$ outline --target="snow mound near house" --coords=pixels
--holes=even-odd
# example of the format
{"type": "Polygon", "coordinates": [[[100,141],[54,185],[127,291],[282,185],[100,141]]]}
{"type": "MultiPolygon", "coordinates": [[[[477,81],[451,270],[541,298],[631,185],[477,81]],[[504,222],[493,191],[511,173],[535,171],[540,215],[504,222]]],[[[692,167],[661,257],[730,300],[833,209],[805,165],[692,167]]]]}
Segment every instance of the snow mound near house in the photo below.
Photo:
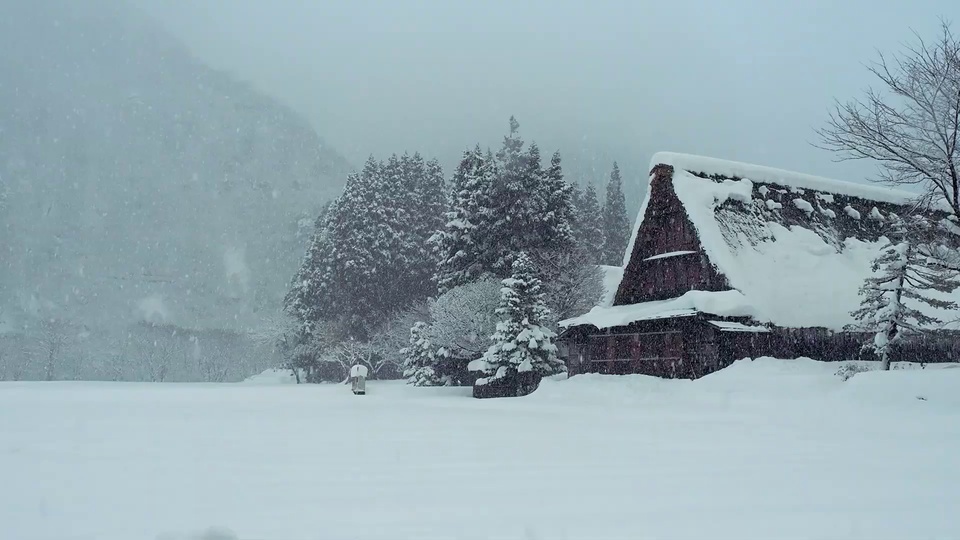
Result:
{"type": "MultiPolygon", "coordinates": [[[[869,371],[857,374],[845,382],[837,371],[846,363],[817,361],[808,358],[788,359],[761,358],[736,360],[731,366],[696,380],[666,379],[643,375],[613,375],[583,374],[561,381],[544,381],[541,386],[529,399],[573,405],[589,402],[620,406],[650,406],[659,408],[680,405],[687,407],[724,406],[739,403],[765,402],[792,403],[831,402],[837,407],[861,406],[889,408],[906,407],[924,407],[960,413],[960,364],[928,364],[923,370],[919,364],[897,363],[892,371],[869,371]]],[[[866,363],[876,369],[877,363],[866,363]]]]}

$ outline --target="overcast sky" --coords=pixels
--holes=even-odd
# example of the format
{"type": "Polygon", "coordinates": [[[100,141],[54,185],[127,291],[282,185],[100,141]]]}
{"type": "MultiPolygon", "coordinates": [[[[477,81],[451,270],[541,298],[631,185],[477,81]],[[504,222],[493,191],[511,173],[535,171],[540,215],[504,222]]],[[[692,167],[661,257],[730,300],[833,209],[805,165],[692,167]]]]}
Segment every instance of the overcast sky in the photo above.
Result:
{"type": "Polygon", "coordinates": [[[465,147],[478,141],[497,146],[511,114],[517,115],[526,139],[537,139],[545,153],[559,147],[566,156],[597,156],[629,163],[639,172],[658,149],[695,153],[856,180],[873,172],[867,164],[835,164],[830,154],[810,146],[834,97],[847,99],[872,83],[863,65],[879,50],[893,50],[911,37],[910,28],[932,37],[942,16],[960,20],[960,4],[953,0],[815,0],[793,1],[749,0],[572,1],[348,0],[131,0],[145,7],[204,60],[250,82],[307,115],[321,134],[356,164],[369,155],[416,149],[452,162],[465,147]]]}

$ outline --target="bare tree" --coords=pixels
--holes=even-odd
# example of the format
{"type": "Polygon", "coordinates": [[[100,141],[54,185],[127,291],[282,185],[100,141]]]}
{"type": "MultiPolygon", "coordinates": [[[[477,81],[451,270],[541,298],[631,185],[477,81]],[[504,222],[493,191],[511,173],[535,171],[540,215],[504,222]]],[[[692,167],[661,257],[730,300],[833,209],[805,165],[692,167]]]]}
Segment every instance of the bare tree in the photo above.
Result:
{"type": "Polygon", "coordinates": [[[380,354],[381,347],[374,341],[361,341],[350,338],[338,344],[332,351],[328,358],[340,364],[347,375],[351,367],[358,364],[366,366],[375,375],[379,374],[386,366],[396,365],[396,360],[384,355],[380,354]]]}
{"type": "Polygon", "coordinates": [[[597,305],[604,294],[603,274],[599,266],[591,263],[589,255],[582,248],[570,251],[545,251],[532,254],[532,259],[543,285],[546,304],[551,313],[546,324],[555,330],[559,321],[585,313],[597,305]]]}
{"type": "Polygon", "coordinates": [[[836,153],[840,160],[871,159],[878,161],[881,167],[880,181],[894,185],[921,185],[926,203],[947,203],[955,217],[960,218],[960,150],[957,145],[960,134],[960,44],[951,32],[949,23],[944,20],[941,24],[942,33],[935,42],[927,42],[914,32],[916,43],[906,45],[902,53],[889,57],[882,54],[868,68],[880,81],[882,90],[869,89],[863,98],[836,104],[826,128],[817,131],[822,141],[820,147],[836,153]]]}
{"type": "Polygon", "coordinates": [[[169,374],[173,357],[175,346],[172,338],[155,336],[151,338],[150,336],[146,336],[139,343],[138,349],[141,355],[143,368],[146,372],[145,374],[151,382],[164,382],[169,374]]]}
{"type": "Polygon", "coordinates": [[[410,330],[417,322],[429,320],[428,302],[421,302],[389,319],[377,328],[371,339],[371,343],[375,348],[377,355],[383,358],[385,364],[394,366],[399,375],[405,360],[405,356],[402,350],[409,346],[410,330]]]}
{"type": "Polygon", "coordinates": [[[483,355],[490,344],[490,336],[495,332],[498,319],[496,312],[500,299],[502,284],[499,280],[490,279],[454,287],[429,304],[430,326],[427,336],[433,344],[441,349],[440,354],[454,358],[467,359],[476,359],[483,355]]]}
{"type": "Polygon", "coordinates": [[[55,380],[60,375],[62,360],[62,354],[66,344],[66,324],[60,319],[49,319],[42,322],[40,338],[34,353],[38,364],[42,366],[43,379],[47,381],[55,380]]]}
{"type": "Polygon", "coordinates": [[[27,365],[23,349],[22,336],[14,335],[6,335],[0,334],[0,380],[6,380],[19,381],[24,377],[27,365]]]}
{"type": "Polygon", "coordinates": [[[107,380],[116,382],[124,380],[125,360],[122,350],[122,345],[115,350],[110,351],[106,353],[100,365],[101,373],[107,380]]]}
{"type": "Polygon", "coordinates": [[[268,347],[282,358],[282,368],[291,370],[298,384],[301,382],[301,366],[298,366],[296,352],[298,323],[284,310],[280,310],[269,315],[261,320],[259,325],[248,332],[249,338],[256,344],[262,347],[268,347]]]}
{"type": "Polygon", "coordinates": [[[230,362],[227,353],[219,346],[208,344],[202,348],[198,337],[194,336],[192,340],[193,348],[192,355],[197,362],[198,368],[204,382],[223,382],[227,380],[230,362]]]}

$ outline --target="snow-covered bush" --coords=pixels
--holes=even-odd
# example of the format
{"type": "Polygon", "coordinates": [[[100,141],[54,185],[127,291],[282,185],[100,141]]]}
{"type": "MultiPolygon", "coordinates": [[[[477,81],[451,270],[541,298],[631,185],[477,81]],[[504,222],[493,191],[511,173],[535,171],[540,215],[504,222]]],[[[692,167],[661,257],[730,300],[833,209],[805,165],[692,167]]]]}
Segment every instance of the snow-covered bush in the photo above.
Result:
{"type": "Polygon", "coordinates": [[[873,371],[874,367],[868,364],[857,362],[849,362],[841,365],[835,374],[845,382],[857,374],[866,372],[873,371]]]}

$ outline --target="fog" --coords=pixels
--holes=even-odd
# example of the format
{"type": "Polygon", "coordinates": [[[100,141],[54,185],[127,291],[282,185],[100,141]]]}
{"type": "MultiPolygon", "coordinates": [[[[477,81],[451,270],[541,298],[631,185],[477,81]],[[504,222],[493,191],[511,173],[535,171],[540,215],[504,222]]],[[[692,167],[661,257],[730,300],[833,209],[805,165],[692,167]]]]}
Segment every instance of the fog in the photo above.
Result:
{"type": "Polygon", "coordinates": [[[940,17],[958,13],[951,0],[891,2],[817,0],[785,3],[754,0],[711,2],[701,0],[584,2],[576,0],[472,2],[437,0],[410,2],[370,1],[335,2],[234,0],[136,0],[206,61],[251,82],[309,116],[319,133],[355,163],[374,154],[414,149],[440,157],[448,167],[465,147],[479,141],[496,145],[512,113],[520,120],[524,135],[549,149],[560,148],[568,160],[596,162],[601,171],[618,158],[637,181],[653,151],[666,150],[704,154],[859,181],[874,172],[870,163],[836,164],[828,153],[810,146],[834,98],[850,98],[872,82],[863,64],[874,58],[875,50],[890,50],[911,37],[910,28],[928,36],[940,17]]]}

